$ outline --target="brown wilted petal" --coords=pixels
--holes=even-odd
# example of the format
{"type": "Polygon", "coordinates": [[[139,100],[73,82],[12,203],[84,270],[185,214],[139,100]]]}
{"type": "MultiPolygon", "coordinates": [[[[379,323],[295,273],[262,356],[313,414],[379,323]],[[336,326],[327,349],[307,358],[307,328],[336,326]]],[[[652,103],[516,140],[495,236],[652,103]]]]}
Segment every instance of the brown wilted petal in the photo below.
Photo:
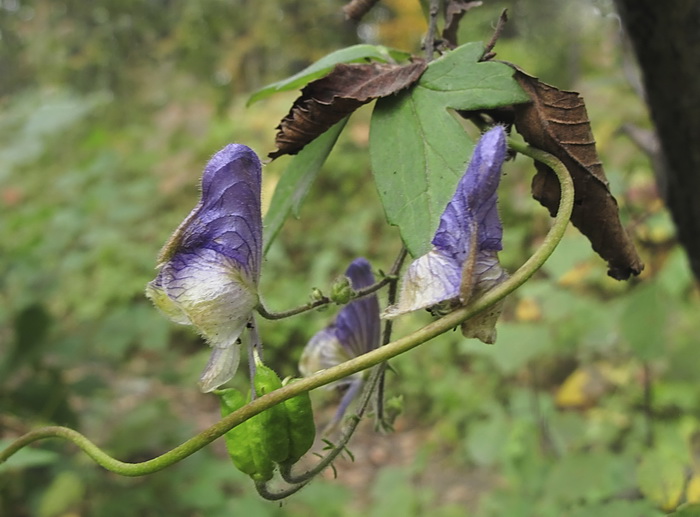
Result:
{"type": "Polygon", "coordinates": [[[290,111],[279,124],[275,142],[278,149],[267,155],[273,159],[286,154],[296,154],[307,144],[362,105],[374,99],[388,96],[415,83],[427,67],[425,60],[415,59],[412,63],[401,65],[380,63],[358,64],[338,64],[330,74],[307,85],[302,91],[302,95],[296,99],[290,111]]]}
{"type": "MultiPolygon", "coordinates": [[[[594,250],[608,263],[608,274],[619,280],[627,279],[632,275],[638,275],[644,267],[629,236],[620,221],[617,202],[610,192],[607,179],[597,153],[584,102],[577,92],[562,91],[516,69],[515,78],[524,90],[530,95],[532,103],[515,105],[515,126],[529,144],[548,152],[560,159],[567,168],[573,180],[575,192],[575,199],[571,221],[590,241],[594,250]]],[[[535,162],[538,172],[532,182],[532,196],[549,209],[551,215],[556,215],[560,198],[560,185],[553,171],[541,163],[535,162]]]]}

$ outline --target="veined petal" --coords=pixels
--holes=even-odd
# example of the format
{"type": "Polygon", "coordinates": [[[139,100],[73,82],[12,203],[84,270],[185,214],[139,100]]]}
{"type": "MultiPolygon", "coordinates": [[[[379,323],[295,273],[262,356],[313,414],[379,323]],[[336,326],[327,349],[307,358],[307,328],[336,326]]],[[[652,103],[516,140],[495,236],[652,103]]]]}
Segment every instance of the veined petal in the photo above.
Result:
{"type": "MultiPolygon", "coordinates": [[[[472,292],[472,298],[477,297],[507,280],[509,275],[501,266],[496,252],[490,251],[485,251],[478,254],[474,265],[474,276],[475,282],[472,292]]],[[[469,338],[476,338],[487,344],[493,344],[496,340],[496,324],[502,311],[504,300],[500,301],[464,322],[461,327],[463,336],[469,338]]]]}
{"type": "Polygon", "coordinates": [[[174,302],[166,293],[162,284],[162,271],[154,280],[148,283],[146,289],[146,295],[162,313],[172,321],[179,324],[188,325],[192,324],[186,313],[182,309],[179,305],[174,302]]]}
{"type": "MultiPolygon", "coordinates": [[[[380,336],[379,305],[375,293],[356,300],[343,307],[332,323],[314,335],[305,348],[298,367],[305,377],[320,370],[330,368],[367,352],[379,346],[380,336]]],[[[375,282],[370,263],[365,258],[358,258],[351,263],[345,273],[349,280],[354,291],[369,286],[375,282]]],[[[348,384],[363,377],[359,373],[328,386],[331,387],[348,384]]]]}
{"type": "Polygon", "coordinates": [[[252,311],[258,303],[257,288],[252,278],[233,260],[208,249],[202,249],[194,253],[180,253],[162,267],[161,274],[165,293],[213,347],[223,347],[236,341],[244,329],[252,311]]]}
{"type": "Polygon", "coordinates": [[[146,294],[164,314],[177,323],[193,325],[214,349],[200,382],[203,391],[211,391],[232,377],[238,366],[240,352],[239,339],[258,301],[258,287],[262,247],[262,224],[260,208],[261,164],[254,152],[244,145],[230,144],[217,153],[206,166],[202,179],[202,194],[199,203],[176,230],[159,254],[159,274],[147,287],[146,294]]]}
{"type": "MultiPolygon", "coordinates": [[[[341,345],[347,349],[349,354],[353,357],[361,355],[379,346],[380,336],[379,306],[377,296],[373,294],[351,302],[341,309],[335,321],[336,335],[341,345]]],[[[350,279],[351,286],[355,291],[373,285],[375,281],[370,264],[365,258],[358,258],[351,263],[344,274],[350,279]]]]}
{"type": "Polygon", "coordinates": [[[230,144],[216,154],[206,166],[202,179],[202,195],[198,204],[177,229],[161,251],[158,261],[162,264],[173,258],[178,252],[189,252],[203,248],[208,248],[234,260],[247,269],[250,275],[257,282],[259,276],[262,250],[262,224],[260,204],[261,180],[261,164],[254,152],[246,146],[239,144],[230,144]]]}
{"type": "Polygon", "coordinates": [[[475,295],[480,295],[490,290],[506,280],[509,276],[507,272],[501,267],[497,252],[491,251],[482,251],[477,254],[474,266],[473,274],[475,278],[472,297],[475,295]]]}
{"type": "Polygon", "coordinates": [[[502,228],[497,210],[497,198],[496,191],[500,181],[501,168],[506,157],[506,138],[504,129],[500,126],[496,126],[483,135],[475,147],[466,172],[459,182],[454,195],[442,215],[438,229],[432,241],[434,247],[463,263],[471,252],[472,232],[477,231],[476,245],[478,250],[490,250],[497,251],[501,250],[502,228]]]}
{"type": "MultiPolygon", "coordinates": [[[[415,260],[408,268],[402,279],[397,304],[386,309],[381,317],[390,319],[408,312],[427,308],[438,313],[445,309],[451,310],[459,304],[466,305],[474,297],[482,294],[505,280],[507,275],[498,262],[497,251],[502,250],[502,228],[497,208],[497,188],[500,181],[501,168],[506,157],[506,136],[503,127],[497,126],[484,134],[476,145],[466,172],[459,182],[454,195],[442,214],[439,226],[432,241],[433,249],[425,255],[415,260]]],[[[495,326],[502,307],[501,303],[465,322],[462,328],[465,337],[476,337],[487,343],[493,343],[496,335],[495,326]]]]}
{"type": "Polygon", "coordinates": [[[332,325],[317,332],[306,345],[299,363],[299,368],[302,375],[309,376],[319,371],[330,368],[346,361],[351,358],[347,351],[341,344],[336,335],[335,326],[332,325]]]}
{"type": "Polygon", "coordinates": [[[232,378],[238,368],[240,357],[240,344],[235,343],[232,345],[220,348],[214,346],[208,362],[199,380],[200,390],[205,393],[211,392],[232,378]]]}
{"type": "Polygon", "coordinates": [[[461,264],[456,260],[440,251],[434,249],[411,263],[402,279],[397,304],[389,307],[382,313],[381,318],[392,319],[409,312],[429,308],[444,301],[457,298],[459,294],[461,275],[461,264]]]}

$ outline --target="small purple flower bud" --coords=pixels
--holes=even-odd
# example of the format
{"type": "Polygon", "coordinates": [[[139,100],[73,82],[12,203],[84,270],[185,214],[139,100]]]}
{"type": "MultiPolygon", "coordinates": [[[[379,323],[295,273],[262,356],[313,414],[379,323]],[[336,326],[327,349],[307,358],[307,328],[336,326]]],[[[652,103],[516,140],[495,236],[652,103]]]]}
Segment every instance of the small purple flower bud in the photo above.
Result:
{"type": "MultiPolygon", "coordinates": [[[[351,302],[342,308],[332,323],[314,335],[306,346],[300,360],[299,368],[304,376],[312,375],[318,371],[332,367],[377,348],[380,341],[379,305],[375,293],[351,302]]],[[[348,277],[352,289],[356,291],[374,284],[375,280],[369,262],[363,258],[358,258],[351,263],[344,274],[348,277]]],[[[339,421],[351,401],[358,392],[363,382],[362,372],[328,385],[329,388],[346,386],[347,389],[333,422],[339,421]]]]}
{"type": "MultiPolygon", "coordinates": [[[[459,182],[454,195],[442,214],[439,226],[432,241],[433,249],[425,255],[415,260],[408,268],[402,280],[398,303],[386,309],[382,317],[390,319],[415,310],[438,307],[450,310],[504,281],[507,276],[498,263],[497,252],[502,249],[502,228],[497,209],[497,188],[500,181],[501,169],[506,157],[506,137],[504,129],[499,125],[484,134],[476,146],[466,172],[459,182]]],[[[485,342],[493,343],[495,339],[495,323],[500,313],[500,304],[496,316],[485,320],[481,314],[464,323],[462,330],[465,336],[478,338],[485,342]]]]}
{"type": "Polygon", "coordinates": [[[147,285],[146,294],[163,313],[176,323],[194,325],[214,350],[200,380],[200,387],[205,393],[213,390],[230,379],[237,369],[240,355],[240,336],[257,304],[262,245],[262,225],[260,204],[261,184],[261,164],[255,153],[245,145],[231,144],[220,151],[209,161],[203,173],[201,200],[178,228],[162,249],[158,259],[159,275],[147,285]]]}

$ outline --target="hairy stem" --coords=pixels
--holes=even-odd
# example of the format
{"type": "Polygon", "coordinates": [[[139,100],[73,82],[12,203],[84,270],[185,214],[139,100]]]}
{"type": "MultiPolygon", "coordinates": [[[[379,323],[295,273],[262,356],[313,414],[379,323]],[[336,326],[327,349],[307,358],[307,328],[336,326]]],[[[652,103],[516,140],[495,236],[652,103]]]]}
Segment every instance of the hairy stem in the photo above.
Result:
{"type": "Polygon", "coordinates": [[[270,490],[268,484],[264,482],[255,482],[255,486],[258,493],[264,499],[271,501],[276,501],[284,499],[292,495],[309,483],[307,480],[306,482],[293,485],[289,485],[277,491],[270,490]]]}
{"type": "MultiPolygon", "coordinates": [[[[381,402],[383,398],[383,382],[386,363],[382,363],[372,370],[363,390],[358,407],[353,418],[348,423],[344,429],[339,442],[313,467],[302,474],[293,474],[291,465],[280,466],[280,472],[283,479],[289,483],[306,483],[329,466],[344,449],[353,435],[367,408],[373,392],[377,390],[378,394],[377,413],[381,414],[381,402]]],[[[401,250],[397,256],[388,275],[394,278],[389,285],[388,300],[389,305],[395,303],[397,287],[397,277],[408,254],[406,247],[402,246],[401,250]]],[[[382,341],[382,346],[388,344],[391,338],[392,320],[386,320],[382,341]]]]}
{"type": "Polygon", "coordinates": [[[25,434],[0,452],[0,464],[24,447],[37,440],[50,437],[67,439],[75,444],[97,463],[110,471],[126,476],[141,476],[161,470],[187,457],[215,440],[237,425],[271,407],[304,392],[309,391],[385,362],[418,346],[453,328],[497,302],[519,287],[537,271],[551,254],[563,236],[573,208],[573,184],[564,165],[555,157],[543,151],[535,149],[518,142],[510,142],[511,148],[549,166],[556,174],[561,185],[561,197],[558,211],[552,227],[540,247],[507,281],[499,285],[465,307],[462,307],[410,334],[346,362],[290,384],[258,398],[165,454],[141,463],[126,463],[111,457],[83,435],[69,428],[55,426],[39,429],[25,434]]]}
{"type": "Polygon", "coordinates": [[[369,404],[370,399],[379,379],[383,373],[383,367],[380,365],[375,367],[363,391],[359,406],[355,414],[350,418],[348,423],[344,429],[340,440],[327,455],[322,458],[320,462],[302,474],[293,474],[291,470],[291,466],[283,466],[280,471],[283,478],[290,483],[305,483],[312,479],[330,465],[345,448],[358,426],[369,404]]]}
{"type": "MultiPolygon", "coordinates": [[[[298,307],[284,311],[278,312],[274,312],[268,311],[261,302],[256,308],[259,314],[264,318],[270,320],[274,320],[283,319],[298,315],[303,313],[329,304],[334,302],[328,297],[324,296],[319,299],[298,307]]],[[[396,279],[395,275],[388,275],[379,281],[371,285],[353,292],[350,301],[369,295],[379,290],[396,279]]]]}

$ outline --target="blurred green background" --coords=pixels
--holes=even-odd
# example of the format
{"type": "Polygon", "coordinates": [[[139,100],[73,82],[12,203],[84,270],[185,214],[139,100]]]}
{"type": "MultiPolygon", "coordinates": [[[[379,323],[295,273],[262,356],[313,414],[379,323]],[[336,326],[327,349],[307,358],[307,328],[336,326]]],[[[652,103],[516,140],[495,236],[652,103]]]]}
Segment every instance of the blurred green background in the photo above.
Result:
{"type": "MultiPolygon", "coordinates": [[[[512,0],[486,3],[464,16],[459,41],[488,40],[501,9],[508,6],[511,19],[497,49],[500,57],[557,86],[582,92],[621,215],[648,265],[641,278],[623,284],[605,277],[606,266],[573,228],[540,274],[508,300],[496,346],[487,346],[450,333],[394,361],[387,382],[388,396],[404,396],[394,434],[380,435],[365,421],[350,447],[356,461],[339,460],[337,480],[330,473],[281,505],[260,500],[248,479],[231,466],[219,442],[174,467],[144,478],[121,478],[97,467],[73,446],[57,441],[41,442],[0,468],[0,516],[360,516],[649,516],[666,514],[684,502],[700,502],[700,365],[698,296],[670,220],[658,197],[649,160],[619,129],[626,123],[649,128],[645,107],[632,86],[634,71],[610,1],[512,0]]],[[[416,0],[385,0],[359,27],[343,19],[340,1],[162,0],[0,0],[0,444],[43,424],[74,426],[121,460],[142,461],[161,453],[219,419],[216,400],[197,391],[196,381],[209,350],[191,330],[165,321],[142,295],[161,245],[197,201],[197,182],[208,157],[231,141],[248,144],[262,155],[273,149],[274,129],[295,97],[285,93],[245,108],[246,97],[257,88],[294,73],[330,51],[358,42],[378,43],[417,52],[427,24],[416,0]]],[[[268,307],[277,311],[305,302],[312,286],[326,290],[353,257],[364,255],[379,269],[388,270],[400,246],[396,230],[387,226],[371,179],[367,150],[370,107],[352,117],[297,219],[289,219],[264,263],[262,293],[268,307]]],[[[547,231],[550,217],[529,195],[532,164],[521,158],[507,166],[499,201],[505,229],[504,263],[512,271],[527,258],[547,231]]],[[[261,322],[268,362],[283,375],[293,375],[304,343],[335,313],[332,309],[280,322],[261,322]]],[[[320,423],[328,420],[338,399],[335,393],[319,392],[313,395],[320,423]]],[[[265,167],[264,196],[268,201],[289,157],[265,167]]],[[[429,321],[427,313],[401,320],[397,336],[429,321]]]]}

